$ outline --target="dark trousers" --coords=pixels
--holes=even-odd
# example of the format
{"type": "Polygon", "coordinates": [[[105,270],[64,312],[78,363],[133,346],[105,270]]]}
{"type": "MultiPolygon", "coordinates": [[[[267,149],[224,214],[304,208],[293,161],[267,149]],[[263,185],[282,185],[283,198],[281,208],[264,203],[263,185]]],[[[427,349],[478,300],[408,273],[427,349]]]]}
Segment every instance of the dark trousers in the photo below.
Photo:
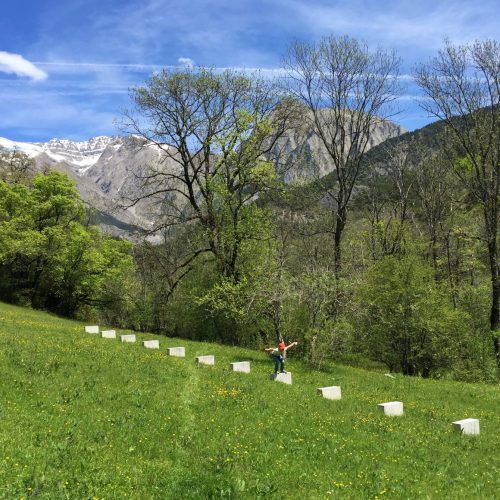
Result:
{"type": "Polygon", "coordinates": [[[275,372],[276,374],[280,368],[281,373],[282,372],[284,372],[285,359],[284,358],[281,354],[277,355],[273,354],[272,357],[273,360],[275,364],[275,372]]]}

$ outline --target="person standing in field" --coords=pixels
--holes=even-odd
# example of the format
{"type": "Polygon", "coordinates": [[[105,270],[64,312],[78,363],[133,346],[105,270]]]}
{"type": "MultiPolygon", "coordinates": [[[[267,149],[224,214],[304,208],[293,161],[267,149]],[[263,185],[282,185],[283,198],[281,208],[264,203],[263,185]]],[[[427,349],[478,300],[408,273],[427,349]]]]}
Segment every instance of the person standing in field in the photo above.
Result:
{"type": "Polygon", "coordinates": [[[274,374],[277,375],[279,369],[281,373],[286,373],[285,368],[285,364],[286,354],[287,350],[294,346],[298,344],[298,342],[293,342],[287,346],[283,341],[278,344],[278,347],[270,347],[263,350],[270,353],[271,357],[274,362],[275,366],[275,370],[274,374]]]}

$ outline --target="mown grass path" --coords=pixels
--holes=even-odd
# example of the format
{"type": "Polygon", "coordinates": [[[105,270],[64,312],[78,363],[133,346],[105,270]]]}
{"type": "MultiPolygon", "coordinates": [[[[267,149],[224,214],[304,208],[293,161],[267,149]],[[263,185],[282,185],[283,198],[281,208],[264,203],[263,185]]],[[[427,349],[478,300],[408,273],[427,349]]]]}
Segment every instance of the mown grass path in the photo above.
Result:
{"type": "Polygon", "coordinates": [[[295,385],[288,386],[270,381],[271,361],[262,353],[229,347],[160,337],[160,351],[141,348],[140,341],[155,336],[138,335],[138,344],[126,344],[83,333],[83,325],[34,311],[0,304],[0,498],[190,498],[433,498],[497,498],[500,487],[500,387],[398,377],[393,380],[380,374],[336,365],[325,372],[312,370],[295,358],[288,359],[295,385]],[[451,421],[469,416],[481,419],[481,436],[469,439],[452,431],[451,421]],[[377,403],[400,399],[406,404],[404,417],[384,418],[376,408],[377,403]],[[341,401],[328,401],[316,395],[316,387],[340,384],[343,393],[341,401]],[[252,374],[230,373],[229,361],[251,360],[252,374]],[[185,344],[187,358],[167,357],[166,348],[185,344]],[[215,354],[216,366],[195,365],[194,357],[205,354],[215,354]]]}

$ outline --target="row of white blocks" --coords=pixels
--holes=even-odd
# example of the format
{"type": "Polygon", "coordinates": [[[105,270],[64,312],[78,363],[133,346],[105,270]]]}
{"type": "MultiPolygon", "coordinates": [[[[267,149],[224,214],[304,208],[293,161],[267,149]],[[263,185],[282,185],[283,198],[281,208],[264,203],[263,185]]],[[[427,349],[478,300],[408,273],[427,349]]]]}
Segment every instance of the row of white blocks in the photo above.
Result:
{"type": "MultiPolygon", "coordinates": [[[[452,422],[453,428],[460,433],[467,435],[480,435],[479,419],[469,418],[461,420],[452,422]]],[[[404,414],[404,409],[403,402],[397,401],[382,403],[377,405],[380,411],[387,416],[399,416],[404,414]]],[[[316,391],[324,398],[334,400],[341,400],[341,386],[319,387],[316,391]]],[[[230,369],[235,372],[250,373],[250,361],[241,361],[230,363],[230,369]]],[[[290,385],[292,384],[292,374],[289,372],[270,375],[273,380],[290,385]]],[[[197,356],[195,361],[199,364],[215,365],[215,358],[213,355],[197,356]]],[[[167,349],[168,355],[176,357],[185,357],[185,347],[174,347],[167,349]]],[[[143,347],[151,349],[159,349],[159,340],[147,340],[143,342],[143,347]]],[[[136,342],[136,334],[120,335],[121,342],[136,342]]],[[[116,330],[106,330],[101,332],[102,338],[116,338],[116,330]]],[[[92,334],[99,334],[99,326],[85,326],[85,332],[92,334]]]]}

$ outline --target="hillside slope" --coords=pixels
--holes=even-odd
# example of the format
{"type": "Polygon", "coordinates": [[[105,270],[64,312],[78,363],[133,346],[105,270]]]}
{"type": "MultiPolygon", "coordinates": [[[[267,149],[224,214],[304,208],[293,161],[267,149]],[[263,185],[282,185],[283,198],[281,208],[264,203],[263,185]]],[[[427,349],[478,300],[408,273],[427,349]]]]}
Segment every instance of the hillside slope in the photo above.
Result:
{"type": "Polygon", "coordinates": [[[418,143],[422,148],[430,153],[437,151],[440,146],[440,136],[445,132],[445,125],[444,121],[440,120],[429,124],[419,129],[409,132],[405,132],[398,136],[390,138],[368,150],[364,158],[365,165],[371,164],[382,163],[388,161],[388,154],[395,146],[399,145],[408,146],[413,143],[418,143]]]}
{"type": "Polygon", "coordinates": [[[336,365],[324,372],[311,370],[295,356],[288,359],[288,369],[293,373],[294,385],[288,386],[268,380],[271,364],[263,353],[216,345],[139,334],[137,339],[160,338],[161,351],[146,350],[138,344],[124,344],[84,333],[82,324],[34,311],[0,304],[0,362],[3,370],[0,380],[0,498],[191,498],[330,498],[494,498],[500,489],[500,389],[496,386],[476,385],[398,377],[394,380],[381,374],[336,365]],[[451,421],[467,417],[481,418],[481,435],[473,439],[452,432],[451,421]],[[405,416],[388,418],[378,413],[377,403],[401,399],[405,404],[405,416]],[[340,401],[324,400],[316,394],[317,386],[341,385],[343,397],[340,401]],[[229,361],[251,360],[252,374],[230,373],[229,361]],[[185,344],[187,358],[168,358],[166,348],[185,344]],[[196,366],[195,355],[215,354],[216,366],[196,366]]]}

